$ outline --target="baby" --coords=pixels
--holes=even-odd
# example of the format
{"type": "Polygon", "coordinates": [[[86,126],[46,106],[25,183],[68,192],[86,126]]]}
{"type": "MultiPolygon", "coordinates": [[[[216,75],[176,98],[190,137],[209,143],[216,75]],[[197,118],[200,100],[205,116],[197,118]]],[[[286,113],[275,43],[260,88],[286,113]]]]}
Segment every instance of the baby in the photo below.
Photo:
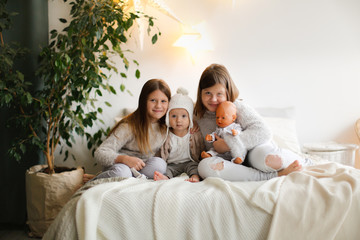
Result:
{"type": "Polygon", "coordinates": [[[190,177],[185,181],[194,182],[199,182],[200,178],[197,169],[202,149],[205,149],[204,142],[200,131],[191,134],[189,129],[193,127],[193,102],[187,94],[187,90],[180,88],[175,95],[171,98],[165,120],[166,124],[169,128],[169,135],[159,151],[156,155],[164,159],[167,163],[167,170],[165,175],[157,171],[154,174],[154,180],[166,180],[178,176],[184,172],[190,177]]]}
{"type": "MultiPolygon", "coordinates": [[[[220,156],[225,159],[230,160],[236,164],[240,164],[244,161],[247,151],[240,146],[235,142],[237,142],[235,136],[239,134],[242,130],[240,124],[235,123],[236,117],[236,108],[235,104],[229,101],[226,101],[219,104],[216,110],[216,121],[217,127],[214,133],[206,135],[205,140],[209,142],[215,142],[215,134],[220,137],[224,139],[230,149],[230,152],[226,152],[220,156]]],[[[214,150],[216,149],[211,148],[208,152],[203,151],[201,154],[201,157],[204,158],[221,155],[214,150]]]]}

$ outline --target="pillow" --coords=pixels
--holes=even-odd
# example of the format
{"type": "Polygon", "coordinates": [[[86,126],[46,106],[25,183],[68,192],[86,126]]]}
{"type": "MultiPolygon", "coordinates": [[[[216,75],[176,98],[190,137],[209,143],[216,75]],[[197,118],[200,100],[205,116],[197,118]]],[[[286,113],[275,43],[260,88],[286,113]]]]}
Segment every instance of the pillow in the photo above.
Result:
{"type": "Polygon", "coordinates": [[[297,153],[301,153],[301,148],[298,140],[296,128],[296,124],[294,119],[287,118],[271,117],[263,117],[264,120],[271,130],[273,134],[273,141],[281,148],[285,148],[297,153]]]}
{"type": "Polygon", "coordinates": [[[266,117],[270,117],[285,118],[294,119],[295,117],[295,109],[294,107],[278,108],[262,107],[258,107],[260,108],[255,108],[256,110],[261,116],[266,117]]]}
{"type": "Polygon", "coordinates": [[[273,134],[273,141],[281,148],[285,148],[297,153],[301,153],[301,149],[300,144],[298,140],[296,128],[295,115],[295,108],[291,106],[283,108],[265,107],[261,107],[255,108],[258,113],[264,118],[265,122],[270,128],[273,134]]]}

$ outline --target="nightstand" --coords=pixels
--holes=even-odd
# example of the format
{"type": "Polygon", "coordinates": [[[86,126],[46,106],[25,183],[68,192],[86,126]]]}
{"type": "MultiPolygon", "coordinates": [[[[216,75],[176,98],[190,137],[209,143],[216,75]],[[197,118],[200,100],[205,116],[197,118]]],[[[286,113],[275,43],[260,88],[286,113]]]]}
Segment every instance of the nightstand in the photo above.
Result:
{"type": "Polygon", "coordinates": [[[346,165],[354,167],[355,165],[355,153],[359,146],[354,144],[342,144],[334,142],[321,142],[319,143],[307,143],[303,145],[303,152],[310,155],[315,155],[320,157],[326,160],[332,161],[346,165]]]}

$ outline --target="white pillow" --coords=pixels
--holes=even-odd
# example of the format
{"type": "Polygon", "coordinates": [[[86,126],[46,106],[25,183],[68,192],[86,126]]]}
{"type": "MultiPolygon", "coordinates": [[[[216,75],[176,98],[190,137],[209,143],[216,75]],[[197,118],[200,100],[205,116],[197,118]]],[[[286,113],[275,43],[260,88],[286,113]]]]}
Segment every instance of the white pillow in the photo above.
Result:
{"type": "Polygon", "coordinates": [[[265,117],[270,117],[285,118],[294,119],[295,117],[295,107],[276,108],[268,107],[259,107],[254,109],[262,116],[265,117]]]}
{"type": "Polygon", "coordinates": [[[264,120],[271,130],[273,134],[273,141],[281,148],[285,148],[297,153],[301,153],[301,148],[298,139],[296,127],[296,123],[294,119],[287,118],[271,117],[263,117],[264,120]]]}

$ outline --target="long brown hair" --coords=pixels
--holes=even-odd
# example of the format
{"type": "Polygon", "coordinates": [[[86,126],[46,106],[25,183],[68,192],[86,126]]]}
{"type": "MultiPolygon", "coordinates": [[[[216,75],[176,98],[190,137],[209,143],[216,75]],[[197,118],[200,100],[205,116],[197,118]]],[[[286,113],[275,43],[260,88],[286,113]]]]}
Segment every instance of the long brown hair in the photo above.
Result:
{"type": "Polygon", "coordinates": [[[200,78],[198,88],[197,94],[197,98],[194,109],[194,115],[200,118],[205,114],[206,109],[202,102],[201,94],[202,90],[213,86],[219,83],[224,86],[226,90],[227,100],[233,102],[237,99],[239,95],[239,91],[232,79],[226,67],[220,64],[212,64],[206,68],[203,72],[200,78]]]}
{"type": "MultiPolygon", "coordinates": [[[[138,108],[132,113],[125,117],[113,127],[109,134],[109,135],[113,133],[120,124],[124,123],[128,123],[131,128],[131,130],[134,135],[139,148],[140,152],[147,153],[152,150],[149,141],[149,130],[151,123],[147,111],[147,103],[148,97],[153,91],[159,90],[164,93],[170,102],[171,96],[171,91],[168,85],[164,80],[158,79],[151,79],[146,82],[142,88],[139,98],[138,103],[138,108]]],[[[165,122],[165,115],[160,119],[158,121],[161,133],[165,133],[167,128],[165,122]]]]}

